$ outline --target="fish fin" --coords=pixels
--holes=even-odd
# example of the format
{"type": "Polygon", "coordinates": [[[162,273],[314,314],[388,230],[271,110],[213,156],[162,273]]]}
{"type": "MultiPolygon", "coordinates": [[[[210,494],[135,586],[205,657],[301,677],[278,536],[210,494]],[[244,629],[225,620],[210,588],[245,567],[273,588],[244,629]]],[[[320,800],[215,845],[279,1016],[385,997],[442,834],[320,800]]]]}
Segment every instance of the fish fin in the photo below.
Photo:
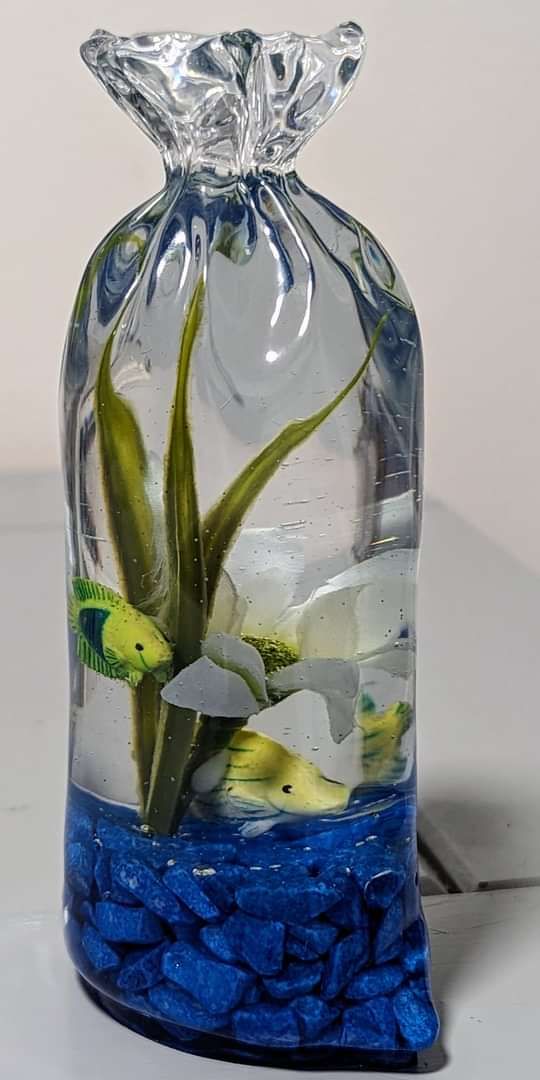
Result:
{"type": "Polygon", "coordinates": [[[247,822],[240,827],[239,831],[244,838],[249,839],[255,839],[271,830],[280,819],[277,815],[269,819],[267,818],[251,822],[247,822]]]}
{"type": "Polygon", "coordinates": [[[136,670],[130,667],[116,658],[109,648],[104,648],[104,654],[105,660],[112,672],[114,673],[112,677],[119,679],[128,683],[131,688],[136,689],[144,677],[144,673],[136,670]]]}
{"type": "Polygon", "coordinates": [[[112,666],[94,650],[87,640],[79,632],[77,640],[77,653],[81,663],[98,673],[113,679],[122,678],[112,666]]]}
{"type": "Polygon", "coordinates": [[[78,602],[74,595],[70,595],[68,599],[68,621],[73,631],[77,633],[79,632],[78,619],[79,607],[78,602]]]}
{"type": "Polygon", "coordinates": [[[144,673],[133,669],[126,668],[122,670],[126,673],[118,677],[124,678],[132,689],[136,689],[142,681],[144,677],[144,673]]]}
{"type": "Polygon", "coordinates": [[[120,603],[125,603],[120,594],[100,583],[79,577],[75,577],[72,582],[74,596],[80,604],[90,601],[96,601],[101,602],[110,606],[116,606],[120,603]]]}

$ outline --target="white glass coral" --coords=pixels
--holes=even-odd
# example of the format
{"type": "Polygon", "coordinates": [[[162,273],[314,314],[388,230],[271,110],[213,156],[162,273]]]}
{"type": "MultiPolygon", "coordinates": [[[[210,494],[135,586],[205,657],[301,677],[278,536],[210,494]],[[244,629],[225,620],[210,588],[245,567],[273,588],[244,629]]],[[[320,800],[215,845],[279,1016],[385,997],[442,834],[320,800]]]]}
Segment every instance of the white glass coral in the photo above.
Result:
{"type": "Polygon", "coordinates": [[[353,731],[361,679],[361,661],[387,666],[389,658],[412,627],[414,609],[414,551],[392,550],[363,561],[328,579],[302,602],[293,603],[307,578],[303,542],[285,528],[245,529],[238,538],[222,576],[202,657],[179,673],[161,692],[166,702],[208,715],[246,720],[291,694],[309,690],[324,698],[332,737],[338,744],[353,731]]]}

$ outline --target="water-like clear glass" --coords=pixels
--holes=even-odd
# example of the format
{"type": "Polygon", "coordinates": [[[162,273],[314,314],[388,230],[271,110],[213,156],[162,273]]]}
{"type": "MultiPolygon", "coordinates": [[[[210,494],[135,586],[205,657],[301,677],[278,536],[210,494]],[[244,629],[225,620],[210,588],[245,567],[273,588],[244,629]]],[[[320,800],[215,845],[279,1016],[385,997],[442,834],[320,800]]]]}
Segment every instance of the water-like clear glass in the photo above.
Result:
{"type": "Polygon", "coordinates": [[[299,148],[344,99],[357,73],[366,47],[361,29],[351,22],[320,38],[240,32],[208,38],[178,32],[122,38],[98,30],[83,47],[83,58],[111,94],[161,147],[166,171],[165,188],[112,230],[87,263],[68,333],[62,383],[66,491],[71,680],[70,782],[66,833],[67,941],[77,970],[105,1007],[130,1026],[184,1049],[247,1061],[403,1063],[437,1036],[428,982],[428,948],[416,879],[414,687],[415,655],[414,602],[421,491],[422,362],[418,323],[405,287],[390,258],[368,230],[302,182],[294,167],[299,148]]]}

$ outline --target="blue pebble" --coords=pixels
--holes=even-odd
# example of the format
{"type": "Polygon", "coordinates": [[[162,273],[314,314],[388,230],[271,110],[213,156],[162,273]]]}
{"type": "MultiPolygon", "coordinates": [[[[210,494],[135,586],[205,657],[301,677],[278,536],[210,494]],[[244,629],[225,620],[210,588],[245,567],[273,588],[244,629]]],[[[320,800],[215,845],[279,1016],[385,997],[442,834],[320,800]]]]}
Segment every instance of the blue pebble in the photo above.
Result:
{"type": "Polygon", "coordinates": [[[321,979],[323,971],[322,961],[310,964],[292,963],[277,977],[264,979],[264,984],[267,991],[274,998],[285,1000],[307,994],[315,988],[321,979]]]}
{"type": "Polygon", "coordinates": [[[405,943],[402,960],[403,966],[406,972],[411,975],[421,975],[427,970],[429,962],[429,943],[426,929],[424,921],[422,917],[418,917],[407,930],[405,934],[405,943]]]}
{"type": "Polygon", "coordinates": [[[398,896],[392,903],[384,914],[376,932],[374,944],[374,957],[376,964],[381,964],[395,958],[401,952],[404,915],[403,903],[398,896]]]}
{"type": "Polygon", "coordinates": [[[220,910],[205,893],[191,873],[179,865],[175,865],[166,871],[163,878],[164,884],[194,913],[201,918],[210,921],[220,918],[221,914],[220,910]]]}
{"type": "Polygon", "coordinates": [[[80,904],[78,913],[82,922],[87,923],[91,925],[95,924],[93,904],[88,900],[84,900],[80,904]]]}
{"type": "Polygon", "coordinates": [[[237,967],[219,962],[210,958],[202,951],[187,944],[178,943],[171,946],[164,954],[162,960],[162,970],[165,977],[191,994],[205,1010],[211,1013],[225,1013],[239,1004],[247,987],[253,982],[253,977],[237,967]]]}
{"type": "Polygon", "coordinates": [[[364,895],[366,903],[370,908],[386,910],[401,891],[405,882],[405,874],[403,870],[388,869],[380,872],[369,879],[364,888],[364,895]]]}
{"type": "Polygon", "coordinates": [[[181,904],[179,915],[175,922],[170,925],[178,940],[184,939],[185,931],[188,930],[193,934],[200,924],[200,920],[192,911],[181,904]]]}
{"type": "Polygon", "coordinates": [[[342,1045],[369,1050],[388,1050],[397,1049],[397,1028],[392,1003],[386,998],[376,998],[361,1005],[345,1009],[342,1015],[342,1045]]]}
{"type": "Polygon", "coordinates": [[[110,899],[112,885],[110,869],[110,861],[107,855],[100,849],[98,849],[95,860],[94,877],[100,898],[103,899],[110,899]]]}
{"type": "Polygon", "coordinates": [[[96,833],[106,853],[112,853],[136,856],[155,869],[159,869],[163,867],[171,856],[171,850],[170,843],[161,839],[157,840],[133,827],[126,827],[115,824],[106,818],[102,818],[97,825],[96,833]]]}
{"type": "Polygon", "coordinates": [[[291,938],[305,946],[318,956],[324,955],[334,943],[338,935],[338,930],[332,925],[322,922],[314,922],[309,926],[296,925],[292,925],[289,930],[287,949],[289,951],[291,938]]]}
{"type": "Polygon", "coordinates": [[[359,930],[341,939],[331,950],[326,965],[321,988],[321,994],[324,999],[331,999],[338,996],[359,968],[368,961],[369,953],[369,938],[366,930],[359,930]]]}
{"type": "Polygon", "coordinates": [[[143,993],[134,992],[126,990],[123,990],[122,997],[122,1004],[137,1011],[146,1015],[156,1015],[149,1002],[147,996],[143,993]]]}
{"type": "Polygon", "coordinates": [[[94,851],[90,844],[77,841],[66,844],[65,865],[66,877],[76,894],[87,899],[90,895],[93,881],[94,865],[94,851]]]}
{"type": "Polygon", "coordinates": [[[161,945],[156,948],[135,951],[126,958],[116,980],[116,984],[120,989],[136,993],[156,985],[161,979],[161,961],[163,953],[163,946],[161,945]]]}
{"type": "Polygon", "coordinates": [[[396,964],[388,964],[363,971],[352,979],[346,990],[346,997],[360,1001],[367,1000],[371,998],[389,994],[398,988],[404,980],[404,974],[400,966],[396,964]]]}
{"type": "Polygon", "coordinates": [[[245,963],[260,975],[271,976],[280,972],[283,966],[285,935],[285,925],[277,921],[264,921],[236,911],[223,922],[223,929],[232,948],[245,963]]]}
{"type": "Polygon", "coordinates": [[[317,1046],[341,1046],[342,1038],[342,1030],[341,1025],[338,1021],[322,1031],[317,1038],[317,1046]]]}
{"type": "Polygon", "coordinates": [[[122,904],[137,905],[137,900],[134,895],[116,884],[113,884],[111,876],[110,857],[106,855],[102,849],[98,849],[96,855],[94,871],[94,879],[99,893],[100,899],[108,899],[122,904]]]}
{"type": "Polygon", "coordinates": [[[231,946],[230,942],[223,930],[221,926],[204,926],[200,932],[200,939],[207,949],[215,955],[220,960],[227,963],[233,963],[239,959],[238,954],[231,946]]]}
{"type": "Polygon", "coordinates": [[[228,1014],[212,1014],[204,1009],[188,995],[178,988],[162,983],[148,990],[148,998],[150,1003],[157,1012],[169,1020],[188,1028],[192,1028],[203,1031],[214,1031],[226,1028],[228,1023],[228,1014]]]}
{"type": "Polygon", "coordinates": [[[103,974],[114,970],[118,968],[120,964],[120,958],[94,927],[86,925],[82,932],[81,943],[89,962],[94,970],[103,974]]]}
{"type": "Polygon", "coordinates": [[[300,997],[292,1002],[292,1006],[300,1021],[300,1025],[306,1042],[317,1038],[323,1030],[336,1020],[339,1015],[339,1010],[315,996],[310,995],[300,997]]]}
{"type": "Polygon", "coordinates": [[[252,875],[246,868],[229,864],[224,864],[218,868],[216,874],[205,876],[201,882],[201,887],[210,900],[224,913],[230,913],[236,905],[235,889],[237,885],[250,880],[252,875]]]}
{"type": "Polygon", "coordinates": [[[161,924],[155,916],[144,908],[126,907],[110,901],[99,901],[95,906],[95,919],[97,927],[104,938],[108,941],[138,944],[149,944],[156,943],[162,939],[164,934],[161,924]]]}
{"type": "Polygon", "coordinates": [[[68,809],[66,820],[66,824],[65,837],[66,843],[77,841],[84,843],[92,841],[94,834],[94,824],[92,819],[88,813],[77,807],[71,805],[68,809]]]}
{"type": "Polygon", "coordinates": [[[178,923],[170,925],[174,934],[175,940],[179,942],[183,942],[191,944],[196,944],[199,931],[199,925],[198,920],[195,919],[195,925],[190,925],[178,923]]]}
{"type": "Polygon", "coordinates": [[[318,879],[309,878],[299,883],[293,883],[274,886],[271,882],[267,884],[243,885],[236,889],[236,898],[239,907],[248,914],[267,919],[274,919],[287,923],[303,923],[323,913],[340,899],[340,893],[333,887],[318,879]]]}
{"type": "Polygon", "coordinates": [[[397,992],[393,1002],[394,1012],[401,1035],[408,1048],[415,1050],[426,1049],[433,1044],[439,1034],[439,1023],[438,1018],[430,998],[423,983],[416,985],[412,983],[397,992]]]}
{"type": "Polygon", "coordinates": [[[234,1035],[238,1040],[263,1046],[298,1046],[300,1041],[300,1034],[297,1017],[292,1008],[260,1003],[239,1009],[233,1014],[233,1025],[234,1035]]]}
{"type": "Polygon", "coordinates": [[[286,943],[286,950],[289,956],[304,962],[308,962],[317,961],[319,958],[318,954],[312,949],[293,938],[289,938],[286,943]]]}
{"type": "Polygon", "coordinates": [[[111,876],[113,884],[123,889],[143,903],[146,908],[167,922],[173,923],[181,920],[181,911],[180,906],[176,898],[153,871],[143,863],[134,858],[115,855],[111,859],[111,876]]]}
{"type": "Polygon", "coordinates": [[[326,918],[335,926],[351,930],[358,930],[367,926],[369,921],[368,914],[364,905],[361,893],[355,882],[351,877],[344,890],[345,894],[343,898],[327,912],[326,918]]]}

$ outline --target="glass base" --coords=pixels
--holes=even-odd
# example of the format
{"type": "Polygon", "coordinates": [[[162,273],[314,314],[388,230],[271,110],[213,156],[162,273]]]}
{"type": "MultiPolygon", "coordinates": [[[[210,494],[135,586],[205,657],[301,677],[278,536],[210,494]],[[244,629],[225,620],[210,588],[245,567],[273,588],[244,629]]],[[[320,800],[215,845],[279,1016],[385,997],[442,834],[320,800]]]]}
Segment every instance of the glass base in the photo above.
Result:
{"type": "Polygon", "coordinates": [[[138,1034],[175,1049],[206,1058],[244,1064],[306,1070],[411,1071],[416,1069],[418,1054],[407,1050],[391,1051],[362,1051],[338,1047],[324,1046],[279,1049],[244,1043],[229,1037],[191,1031],[172,1023],[162,1023],[122,1004],[98,990],[83,977],[78,975],[84,990],[95,1003],[117,1021],[138,1034]]]}

